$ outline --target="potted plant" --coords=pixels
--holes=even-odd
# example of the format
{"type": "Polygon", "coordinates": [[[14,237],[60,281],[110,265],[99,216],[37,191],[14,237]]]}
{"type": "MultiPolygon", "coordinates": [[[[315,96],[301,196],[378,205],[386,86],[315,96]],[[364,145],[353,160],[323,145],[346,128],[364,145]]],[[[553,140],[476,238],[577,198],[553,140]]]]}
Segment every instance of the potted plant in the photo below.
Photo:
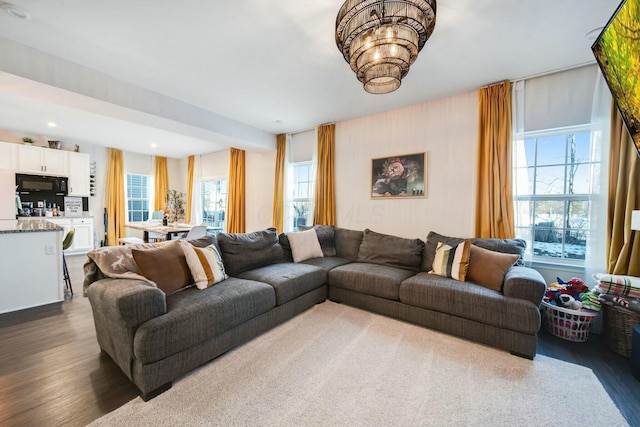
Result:
{"type": "Polygon", "coordinates": [[[23,143],[28,145],[32,145],[34,141],[31,137],[23,137],[22,139],[23,143]]]}
{"type": "Polygon", "coordinates": [[[169,223],[176,223],[184,220],[185,216],[185,194],[176,190],[170,189],[167,192],[167,205],[164,211],[169,223]]]}

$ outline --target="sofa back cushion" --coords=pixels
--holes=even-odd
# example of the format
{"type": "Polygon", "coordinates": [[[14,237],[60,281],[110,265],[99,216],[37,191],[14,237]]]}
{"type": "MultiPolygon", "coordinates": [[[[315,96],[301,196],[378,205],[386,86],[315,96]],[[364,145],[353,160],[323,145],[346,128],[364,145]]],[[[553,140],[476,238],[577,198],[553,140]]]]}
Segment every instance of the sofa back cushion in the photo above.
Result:
{"type": "Polygon", "coordinates": [[[335,227],[335,241],[336,255],[351,261],[357,261],[359,250],[363,237],[363,232],[359,231],[335,227]]]}
{"type": "Polygon", "coordinates": [[[424,248],[424,243],[419,239],[409,239],[375,232],[369,229],[364,229],[363,238],[359,250],[357,261],[383,265],[415,271],[420,271],[422,256],[424,248]]]}
{"type": "Polygon", "coordinates": [[[229,276],[236,276],[242,272],[283,261],[283,250],[279,243],[278,234],[276,228],[269,228],[264,230],[251,233],[236,233],[232,234],[224,233],[217,234],[218,241],[226,272],[229,276]]]}
{"type": "Polygon", "coordinates": [[[523,259],[526,248],[526,242],[521,239],[499,239],[477,238],[469,239],[454,237],[444,236],[432,231],[428,234],[422,261],[421,270],[427,272],[431,270],[437,246],[439,242],[452,246],[456,245],[465,240],[470,240],[472,244],[485,249],[504,253],[520,255],[515,265],[524,265],[523,259]]]}
{"type": "Polygon", "coordinates": [[[282,233],[278,236],[279,239],[279,243],[282,248],[283,254],[283,260],[286,262],[293,262],[293,260],[291,248],[290,243],[288,237],[286,233],[282,233]]]}

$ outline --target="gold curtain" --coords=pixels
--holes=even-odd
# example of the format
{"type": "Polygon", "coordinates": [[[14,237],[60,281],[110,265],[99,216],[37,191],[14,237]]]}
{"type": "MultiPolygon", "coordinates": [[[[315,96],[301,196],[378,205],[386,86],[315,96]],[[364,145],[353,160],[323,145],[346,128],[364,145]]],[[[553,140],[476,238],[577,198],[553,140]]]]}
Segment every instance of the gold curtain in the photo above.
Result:
{"type": "Polygon", "coordinates": [[[284,232],[284,205],[285,201],[284,193],[285,189],[286,145],[287,134],[279,134],[277,137],[277,149],[275,171],[274,196],[272,220],[273,226],[280,232],[284,232]]]}
{"type": "Polygon", "coordinates": [[[195,156],[188,156],[187,184],[187,196],[186,203],[185,222],[189,224],[191,221],[191,215],[193,200],[193,193],[195,161],[195,156]]]}
{"type": "Polygon", "coordinates": [[[640,231],[634,231],[630,230],[631,211],[640,209],[640,190],[637,186],[640,182],[640,160],[633,142],[622,120],[617,108],[613,104],[611,118],[611,140],[609,186],[607,237],[607,273],[614,274],[640,276],[640,231]]]}
{"type": "Polygon", "coordinates": [[[513,238],[515,234],[513,216],[513,201],[511,185],[511,157],[512,111],[511,82],[505,82],[480,89],[479,102],[479,140],[476,201],[476,218],[475,231],[476,237],[487,238],[513,238]]]}
{"type": "Polygon", "coordinates": [[[335,124],[329,124],[318,127],[318,146],[316,182],[313,224],[330,225],[336,225],[335,186],[335,124]]]}
{"type": "Polygon", "coordinates": [[[245,151],[240,149],[230,148],[230,155],[229,181],[228,204],[228,208],[227,217],[228,215],[227,230],[228,233],[245,233],[245,151]]]}
{"type": "Polygon", "coordinates": [[[125,192],[123,152],[121,150],[109,148],[109,161],[107,175],[106,198],[105,205],[107,217],[107,245],[118,245],[120,238],[125,236],[124,224],[125,224],[125,192]]]}
{"type": "Polygon", "coordinates": [[[167,165],[167,161],[166,157],[161,157],[155,156],[155,173],[154,180],[155,184],[154,207],[154,211],[164,210],[167,204],[168,176],[167,165]]]}

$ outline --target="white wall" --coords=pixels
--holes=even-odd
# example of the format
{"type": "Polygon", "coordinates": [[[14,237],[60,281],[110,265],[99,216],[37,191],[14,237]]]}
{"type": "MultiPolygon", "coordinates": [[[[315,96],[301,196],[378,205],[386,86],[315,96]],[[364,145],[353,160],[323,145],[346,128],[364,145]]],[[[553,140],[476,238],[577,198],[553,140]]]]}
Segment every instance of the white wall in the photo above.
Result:
{"type": "Polygon", "coordinates": [[[253,152],[246,151],[245,156],[245,227],[247,232],[251,232],[261,230],[272,226],[273,200],[275,177],[276,150],[269,151],[253,152]]]}
{"type": "Polygon", "coordinates": [[[201,156],[201,178],[227,177],[229,172],[230,152],[229,149],[207,154],[201,156]]]}
{"type": "Polygon", "coordinates": [[[411,238],[425,239],[429,231],[435,231],[445,235],[460,236],[472,236],[474,231],[474,216],[477,151],[478,113],[478,92],[474,91],[393,111],[342,122],[336,123],[336,188],[337,226],[360,230],[367,228],[380,232],[411,238]],[[427,152],[427,197],[412,199],[371,199],[371,159],[418,152],[427,152]]]}

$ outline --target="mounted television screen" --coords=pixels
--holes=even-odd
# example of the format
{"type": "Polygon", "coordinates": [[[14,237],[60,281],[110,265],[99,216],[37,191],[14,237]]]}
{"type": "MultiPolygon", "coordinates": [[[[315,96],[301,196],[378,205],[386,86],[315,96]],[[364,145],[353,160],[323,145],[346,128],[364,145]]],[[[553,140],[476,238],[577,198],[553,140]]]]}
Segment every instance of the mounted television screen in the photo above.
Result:
{"type": "Polygon", "coordinates": [[[640,0],[623,0],[591,48],[594,54],[637,150],[640,156],[640,0]]]}

